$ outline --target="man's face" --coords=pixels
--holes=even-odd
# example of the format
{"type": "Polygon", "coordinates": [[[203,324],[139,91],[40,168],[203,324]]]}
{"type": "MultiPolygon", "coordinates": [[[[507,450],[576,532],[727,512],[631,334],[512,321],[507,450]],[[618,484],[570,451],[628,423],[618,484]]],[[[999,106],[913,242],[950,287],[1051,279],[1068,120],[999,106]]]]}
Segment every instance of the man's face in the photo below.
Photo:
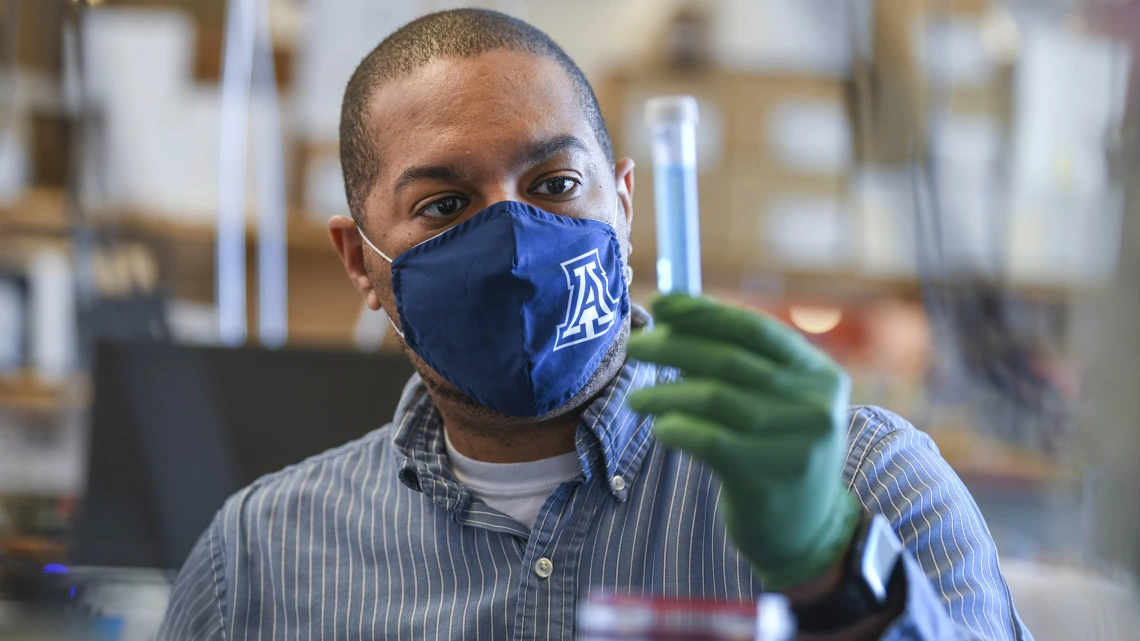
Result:
{"type": "MultiPolygon", "coordinates": [[[[569,75],[554,61],[528,53],[496,50],[475,57],[438,60],[378,89],[370,102],[369,125],[380,162],[378,177],[365,201],[362,229],[383,252],[392,258],[499,201],[520,201],[562,216],[599,220],[614,224],[627,265],[632,214],[632,161],[624,159],[612,167],[593,133],[583,104],[569,75]]],[[[372,308],[381,307],[400,326],[391,284],[391,265],[371,251],[361,253],[359,238],[351,238],[353,231],[346,228],[338,241],[335,228],[333,234],[348,271],[372,308]]],[[[432,391],[467,399],[412,353],[408,353],[432,391]]],[[[628,325],[610,351],[623,359],[628,325]]],[[[596,393],[613,372],[598,384],[592,381],[583,392],[596,393]]]]}

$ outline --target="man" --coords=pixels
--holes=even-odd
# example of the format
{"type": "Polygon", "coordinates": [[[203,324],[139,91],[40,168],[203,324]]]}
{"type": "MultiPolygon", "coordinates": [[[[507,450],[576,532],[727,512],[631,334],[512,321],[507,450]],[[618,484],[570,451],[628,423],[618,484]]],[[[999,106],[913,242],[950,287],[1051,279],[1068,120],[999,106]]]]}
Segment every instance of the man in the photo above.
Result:
{"type": "Polygon", "coordinates": [[[1015,613],[990,535],[972,499],[929,439],[898,417],[873,407],[847,409],[849,383],[843,371],[794,332],[769,318],[702,299],[667,297],[655,304],[656,324],[627,297],[634,185],[631,159],[616,160],[591,88],[573,62],[545,35],[523,22],[490,11],[458,10],[423,16],[390,36],[360,63],[345,92],[340,143],[351,219],[333,218],[328,229],[349,276],[372,310],[386,310],[416,369],[392,423],[364,438],[260,480],[228,501],[195,548],[176,583],[160,639],[574,639],[578,600],[598,590],[698,599],[753,600],[764,590],[784,592],[795,606],[805,638],[1030,638],[1015,613]]]}

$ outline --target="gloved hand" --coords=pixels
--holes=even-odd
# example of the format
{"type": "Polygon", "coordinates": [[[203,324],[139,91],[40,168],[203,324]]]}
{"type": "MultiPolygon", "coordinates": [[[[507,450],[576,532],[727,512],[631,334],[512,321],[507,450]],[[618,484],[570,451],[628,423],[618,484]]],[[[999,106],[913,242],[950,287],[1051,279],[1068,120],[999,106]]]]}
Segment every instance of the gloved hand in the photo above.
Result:
{"type": "Polygon", "coordinates": [[[656,328],[630,338],[627,352],[632,358],[678,367],[684,374],[684,381],[640,390],[628,397],[629,406],[638,412],[656,414],[654,433],[664,445],[681,448],[704,461],[720,475],[726,528],[736,546],[750,560],[767,591],[778,591],[804,584],[823,575],[846,551],[858,522],[859,506],[842,485],[850,381],[845,371],[791,328],[770,317],[713,302],[708,299],[669,294],[653,304],[656,328]]]}

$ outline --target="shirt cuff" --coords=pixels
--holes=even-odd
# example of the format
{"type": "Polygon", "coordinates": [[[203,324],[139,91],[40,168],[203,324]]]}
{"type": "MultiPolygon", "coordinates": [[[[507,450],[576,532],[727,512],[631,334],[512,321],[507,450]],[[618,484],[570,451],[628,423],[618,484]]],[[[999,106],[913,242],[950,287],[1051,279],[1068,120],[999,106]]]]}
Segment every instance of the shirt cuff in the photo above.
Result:
{"type": "Polygon", "coordinates": [[[891,622],[881,638],[885,641],[920,640],[929,641],[959,639],[957,629],[946,610],[943,602],[936,593],[921,568],[907,551],[899,558],[904,567],[903,588],[906,594],[904,609],[896,619],[891,622]]]}

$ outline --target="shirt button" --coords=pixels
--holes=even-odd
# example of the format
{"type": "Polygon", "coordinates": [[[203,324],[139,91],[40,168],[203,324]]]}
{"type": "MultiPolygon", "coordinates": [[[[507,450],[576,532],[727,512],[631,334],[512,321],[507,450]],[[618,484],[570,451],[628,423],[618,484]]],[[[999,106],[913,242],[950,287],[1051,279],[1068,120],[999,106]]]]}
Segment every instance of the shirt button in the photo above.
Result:
{"type": "Polygon", "coordinates": [[[544,557],[537,560],[534,567],[537,576],[544,579],[548,578],[553,573],[553,562],[548,558],[544,557]]]}
{"type": "Polygon", "coordinates": [[[619,475],[617,475],[611,478],[610,483],[611,489],[615,492],[619,492],[623,491],[626,487],[626,483],[623,477],[619,475]]]}

